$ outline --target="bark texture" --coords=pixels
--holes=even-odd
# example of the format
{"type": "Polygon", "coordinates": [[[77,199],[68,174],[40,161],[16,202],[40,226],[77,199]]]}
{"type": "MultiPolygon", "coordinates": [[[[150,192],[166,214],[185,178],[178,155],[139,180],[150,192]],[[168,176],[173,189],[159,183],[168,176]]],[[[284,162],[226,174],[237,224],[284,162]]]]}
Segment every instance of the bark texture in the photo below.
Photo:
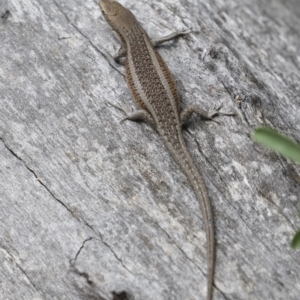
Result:
{"type": "MultiPolygon", "coordinates": [[[[199,207],[189,183],[167,151],[160,138],[148,125],[129,122],[119,124],[124,114],[113,106],[134,108],[124,75],[124,67],[113,62],[111,55],[118,50],[118,42],[101,15],[97,1],[61,0],[38,1],[30,0],[1,0],[0,5],[0,292],[0,298],[8,300],[27,299],[95,299],[200,300],[206,297],[206,241],[199,207]]],[[[159,49],[178,83],[182,106],[197,104],[207,109],[222,102],[224,111],[235,111],[236,117],[219,117],[220,124],[202,121],[194,117],[184,135],[187,145],[204,177],[213,207],[217,246],[214,299],[300,299],[300,255],[290,248],[290,242],[300,223],[298,212],[300,206],[299,167],[257,144],[250,138],[254,128],[263,125],[274,127],[300,142],[300,6],[298,1],[223,0],[145,0],[137,1],[121,0],[122,4],[131,9],[151,36],[155,38],[190,27],[192,31],[188,36],[166,44],[159,49]]]]}

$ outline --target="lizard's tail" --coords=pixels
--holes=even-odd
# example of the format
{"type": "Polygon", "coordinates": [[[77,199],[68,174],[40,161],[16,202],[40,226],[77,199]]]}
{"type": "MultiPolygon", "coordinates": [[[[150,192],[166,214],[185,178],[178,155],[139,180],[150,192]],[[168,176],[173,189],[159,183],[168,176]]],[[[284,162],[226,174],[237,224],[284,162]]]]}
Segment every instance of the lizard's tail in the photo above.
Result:
{"type": "Polygon", "coordinates": [[[205,183],[187,149],[183,141],[175,148],[173,148],[170,143],[166,143],[169,150],[176,161],[184,173],[187,177],[193,188],[199,202],[202,214],[204,226],[206,232],[207,244],[207,265],[208,263],[207,272],[207,300],[212,300],[213,284],[214,273],[215,263],[215,247],[214,232],[213,219],[211,205],[208,195],[205,183]]]}

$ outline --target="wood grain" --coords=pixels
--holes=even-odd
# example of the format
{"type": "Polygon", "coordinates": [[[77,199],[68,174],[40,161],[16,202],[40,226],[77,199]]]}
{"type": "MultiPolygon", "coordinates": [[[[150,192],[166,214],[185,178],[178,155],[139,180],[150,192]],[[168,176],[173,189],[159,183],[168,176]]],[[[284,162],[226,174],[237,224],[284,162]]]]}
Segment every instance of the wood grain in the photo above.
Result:
{"type": "MultiPolygon", "coordinates": [[[[168,153],[158,135],[147,124],[119,123],[124,114],[111,105],[130,107],[134,105],[124,78],[124,67],[113,62],[111,56],[118,48],[118,42],[103,19],[96,1],[54,1],[11,0],[0,3],[0,165],[0,295],[5,299],[123,299],[196,299],[206,299],[206,241],[198,204],[186,179],[168,153]]],[[[119,1],[130,8],[153,38],[164,36],[175,30],[193,29],[189,36],[162,46],[159,50],[177,81],[183,105],[199,104],[206,108],[224,102],[224,109],[237,112],[236,118],[218,118],[221,124],[202,122],[195,116],[184,137],[204,177],[213,206],[216,230],[217,256],[214,299],[298,299],[300,292],[299,253],[290,249],[290,241],[300,225],[299,211],[299,167],[256,144],[250,137],[253,129],[261,125],[272,126],[300,141],[300,57],[300,13],[297,0],[285,4],[280,1],[191,1],[167,0],[136,1],[119,1]]]]}

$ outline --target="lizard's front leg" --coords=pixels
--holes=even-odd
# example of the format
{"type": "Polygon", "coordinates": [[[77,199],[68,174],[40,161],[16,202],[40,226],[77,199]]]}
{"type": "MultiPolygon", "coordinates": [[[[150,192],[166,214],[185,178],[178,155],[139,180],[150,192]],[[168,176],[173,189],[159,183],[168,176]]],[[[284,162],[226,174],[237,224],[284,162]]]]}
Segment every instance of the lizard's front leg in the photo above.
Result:
{"type": "Polygon", "coordinates": [[[152,39],[152,44],[155,48],[156,47],[163,43],[174,39],[180,36],[186,35],[186,34],[190,33],[190,30],[186,30],[184,31],[180,31],[174,32],[164,37],[153,40],[152,39]]]}
{"type": "MultiPolygon", "coordinates": [[[[182,36],[187,34],[191,31],[190,30],[186,30],[184,31],[180,31],[174,32],[164,37],[156,39],[151,41],[153,46],[156,47],[163,43],[174,39],[180,36],[182,36]]],[[[126,51],[125,47],[122,46],[113,57],[115,61],[117,61],[121,58],[126,56],[126,51]]]]}

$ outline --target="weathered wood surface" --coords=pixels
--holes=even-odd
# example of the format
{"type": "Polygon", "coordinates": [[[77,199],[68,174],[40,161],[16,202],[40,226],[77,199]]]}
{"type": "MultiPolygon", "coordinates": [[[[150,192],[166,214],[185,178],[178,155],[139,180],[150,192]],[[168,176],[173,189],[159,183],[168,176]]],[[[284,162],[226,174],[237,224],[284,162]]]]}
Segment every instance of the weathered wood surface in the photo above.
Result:
{"type": "MultiPolygon", "coordinates": [[[[103,19],[96,1],[62,0],[43,1],[23,0],[2,0],[0,4],[0,156],[0,299],[122,299],[127,295],[128,299],[206,299],[206,241],[198,204],[188,182],[166,150],[158,135],[148,125],[128,122],[120,124],[123,114],[111,105],[134,107],[125,80],[123,66],[113,63],[110,54],[118,50],[118,42],[103,19]]],[[[219,117],[221,124],[201,122],[196,116],[190,123],[185,139],[205,180],[213,206],[216,229],[217,253],[214,299],[300,299],[300,255],[289,247],[292,237],[300,225],[299,210],[299,169],[291,163],[253,142],[250,134],[258,125],[268,125],[279,129],[300,142],[300,32],[300,10],[298,1],[221,1],[175,0],[126,1],[121,3],[130,8],[153,37],[165,36],[175,30],[191,28],[192,34],[160,47],[160,52],[167,62],[178,84],[183,105],[200,104],[207,108],[224,102],[224,110],[235,110],[236,117],[219,117]]]]}

